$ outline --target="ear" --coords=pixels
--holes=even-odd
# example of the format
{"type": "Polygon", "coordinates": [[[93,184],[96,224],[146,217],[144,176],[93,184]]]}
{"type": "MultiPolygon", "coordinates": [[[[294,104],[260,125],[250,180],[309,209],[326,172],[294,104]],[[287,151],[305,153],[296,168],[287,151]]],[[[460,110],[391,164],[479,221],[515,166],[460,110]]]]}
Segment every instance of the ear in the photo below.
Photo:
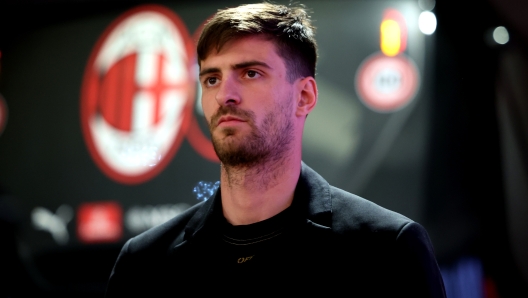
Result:
{"type": "Polygon", "coordinates": [[[318,97],[318,93],[316,81],[313,77],[309,76],[301,79],[298,83],[299,91],[299,95],[297,98],[296,116],[301,117],[306,117],[313,109],[316,105],[318,97]]]}

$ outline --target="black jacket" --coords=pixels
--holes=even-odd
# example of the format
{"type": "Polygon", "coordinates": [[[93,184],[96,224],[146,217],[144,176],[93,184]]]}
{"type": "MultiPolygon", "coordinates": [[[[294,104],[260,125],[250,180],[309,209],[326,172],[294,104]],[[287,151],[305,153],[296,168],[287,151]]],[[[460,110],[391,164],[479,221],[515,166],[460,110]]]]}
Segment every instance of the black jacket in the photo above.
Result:
{"type": "Polygon", "coordinates": [[[290,294],[313,296],[317,294],[359,297],[445,297],[443,282],[428,235],[422,226],[399,214],[383,208],[371,202],[329,185],[322,177],[303,163],[293,202],[304,217],[290,245],[284,247],[283,257],[255,274],[242,279],[233,279],[229,271],[215,265],[218,216],[222,216],[219,190],[209,201],[195,205],[171,220],[131,239],[124,245],[111,274],[106,293],[106,297],[156,297],[227,293],[236,296],[252,296],[290,294]]]}

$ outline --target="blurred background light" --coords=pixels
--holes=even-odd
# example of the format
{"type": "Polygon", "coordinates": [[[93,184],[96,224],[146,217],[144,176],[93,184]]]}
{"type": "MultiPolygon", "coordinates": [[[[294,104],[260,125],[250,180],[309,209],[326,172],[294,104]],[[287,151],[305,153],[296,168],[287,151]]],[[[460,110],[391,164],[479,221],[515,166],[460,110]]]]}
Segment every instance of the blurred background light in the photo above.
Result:
{"type": "Polygon", "coordinates": [[[506,28],[502,26],[499,26],[495,28],[493,32],[493,38],[496,43],[501,44],[506,44],[509,40],[509,34],[506,28]]]}
{"type": "Polygon", "coordinates": [[[422,33],[428,35],[430,35],[434,33],[436,29],[437,23],[436,17],[435,14],[429,11],[423,11],[420,15],[418,20],[419,24],[419,28],[422,33]]]}
{"type": "Polygon", "coordinates": [[[388,56],[394,56],[398,54],[400,50],[400,46],[401,42],[400,43],[401,30],[399,24],[394,20],[388,19],[390,20],[384,20],[381,24],[380,28],[381,34],[381,49],[384,54],[388,56]]]}
{"type": "Polygon", "coordinates": [[[423,10],[431,11],[435,6],[435,0],[419,0],[418,2],[418,6],[423,10]]]}

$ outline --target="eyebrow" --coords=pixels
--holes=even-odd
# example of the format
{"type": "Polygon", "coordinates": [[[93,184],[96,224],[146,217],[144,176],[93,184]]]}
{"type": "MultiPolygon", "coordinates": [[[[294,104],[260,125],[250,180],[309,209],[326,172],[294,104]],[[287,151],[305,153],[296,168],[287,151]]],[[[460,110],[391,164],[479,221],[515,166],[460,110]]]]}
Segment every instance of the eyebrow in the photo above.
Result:
{"type": "MultiPolygon", "coordinates": [[[[261,61],[251,60],[253,61],[250,61],[238,63],[232,66],[232,69],[237,70],[235,69],[240,69],[255,66],[262,66],[269,69],[274,69],[266,63],[261,61]]],[[[220,69],[215,67],[211,67],[213,68],[206,68],[200,71],[199,76],[201,77],[208,74],[220,72],[220,69]]]]}

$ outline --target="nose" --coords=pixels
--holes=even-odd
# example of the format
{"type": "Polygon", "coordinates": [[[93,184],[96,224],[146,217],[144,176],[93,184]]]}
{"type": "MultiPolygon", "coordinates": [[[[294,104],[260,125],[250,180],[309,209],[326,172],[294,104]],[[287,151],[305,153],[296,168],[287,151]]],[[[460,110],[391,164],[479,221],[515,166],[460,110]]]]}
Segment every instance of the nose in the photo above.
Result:
{"type": "Polygon", "coordinates": [[[236,79],[225,76],[222,80],[216,94],[215,98],[220,106],[225,105],[238,105],[241,100],[239,93],[239,87],[236,79]]]}

